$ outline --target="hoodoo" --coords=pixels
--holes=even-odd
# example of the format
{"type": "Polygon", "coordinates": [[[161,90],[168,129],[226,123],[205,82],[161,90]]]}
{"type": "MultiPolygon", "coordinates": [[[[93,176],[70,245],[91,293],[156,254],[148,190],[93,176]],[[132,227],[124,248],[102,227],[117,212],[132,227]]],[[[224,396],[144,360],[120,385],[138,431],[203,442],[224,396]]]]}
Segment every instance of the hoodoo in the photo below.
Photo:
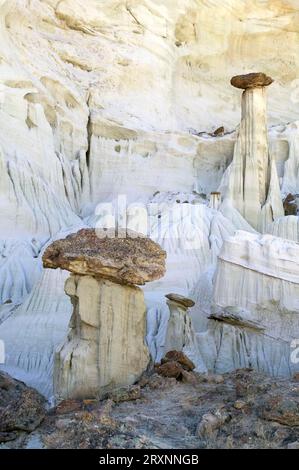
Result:
{"type": "Polygon", "coordinates": [[[268,137],[266,103],[266,87],[274,83],[271,78],[262,73],[252,73],[233,77],[231,81],[232,86],[244,90],[242,97],[242,116],[238,135],[234,150],[233,160],[226,172],[221,186],[224,191],[224,195],[249,223],[257,230],[264,232],[270,223],[279,217],[284,215],[283,205],[281,199],[279,183],[275,161],[272,157],[269,150],[268,137]]]}
{"type": "Polygon", "coordinates": [[[84,229],[64,239],[56,241],[48,247],[43,256],[44,267],[66,269],[72,272],[65,285],[65,292],[72,298],[73,312],[69,325],[70,329],[67,338],[56,354],[54,370],[54,385],[55,395],[59,398],[89,398],[102,396],[119,387],[132,384],[138,379],[149,363],[149,353],[144,341],[146,330],[146,310],[143,291],[134,284],[141,284],[164,276],[166,253],[152,240],[128,233],[126,238],[98,238],[95,229],[84,229]]]}

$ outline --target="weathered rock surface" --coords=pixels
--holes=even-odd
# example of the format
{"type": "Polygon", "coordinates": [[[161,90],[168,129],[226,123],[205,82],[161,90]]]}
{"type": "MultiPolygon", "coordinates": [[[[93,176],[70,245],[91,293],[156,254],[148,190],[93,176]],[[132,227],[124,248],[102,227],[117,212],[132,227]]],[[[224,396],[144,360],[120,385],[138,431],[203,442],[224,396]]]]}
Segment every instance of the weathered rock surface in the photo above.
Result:
{"type": "Polygon", "coordinates": [[[237,88],[244,89],[244,90],[259,87],[263,87],[268,86],[272,84],[274,80],[270,77],[263,73],[250,73],[250,74],[234,76],[231,80],[231,85],[237,88]]]}
{"type": "Polygon", "coordinates": [[[231,84],[240,88],[245,88],[242,98],[242,118],[234,150],[233,161],[224,174],[219,190],[224,195],[224,200],[234,206],[253,228],[261,232],[266,232],[269,224],[279,217],[284,215],[283,205],[281,199],[279,182],[276,164],[269,147],[268,135],[265,86],[272,84],[272,79],[261,73],[234,77],[231,84]]]}
{"type": "Polygon", "coordinates": [[[195,302],[193,300],[177,294],[170,293],[165,296],[168,299],[179,304],[180,305],[186,308],[190,308],[194,306],[195,304],[195,302]]]}
{"type": "MultiPolygon", "coordinates": [[[[299,324],[298,320],[299,308],[299,269],[298,264],[295,260],[299,259],[299,245],[293,241],[267,235],[251,234],[239,231],[234,237],[226,239],[219,257],[214,286],[214,308],[217,312],[213,315],[210,324],[215,345],[214,356],[217,371],[222,373],[239,367],[252,366],[273,375],[293,376],[298,370],[299,366],[296,356],[296,341],[299,335],[299,324]]],[[[206,358],[212,351],[207,335],[198,336],[198,344],[206,358]],[[206,341],[206,349],[202,346],[206,341]]]]}
{"type": "Polygon", "coordinates": [[[195,365],[193,363],[183,352],[179,351],[169,351],[162,360],[161,363],[163,364],[172,361],[178,362],[184,369],[188,371],[193,371],[191,370],[195,369],[195,365]]]}
{"type": "Polygon", "coordinates": [[[106,279],[99,279],[89,276],[72,275],[66,280],[65,291],[72,299],[73,309],[69,334],[63,345],[57,350],[54,372],[54,386],[56,396],[60,398],[94,398],[102,396],[124,386],[133,384],[141,375],[149,363],[149,354],[144,340],[146,332],[146,311],[143,292],[138,287],[118,284],[106,279]]]}
{"type": "Polygon", "coordinates": [[[0,375],[0,442],[8,441],[17,438],[19,431],[31,432],[38,427],[43,420],[46,414],[45,399],[35,390],[26,386],[24,383],[20,382],[1,372],[0,375]]]}
{"type": "Polygon", "coordinates": [[[298,211],[298,208],[296,200],[296,196],[295,196],[290,193],[286,196],[286,197],[283,202],[283,205],[286,217],[287,216],[296,216],[298,211]]]}
{"type": "Polygon", "coordinates": [[[182,367],[178,362],[174,361],[168,361],[163,364],[159,365],[156,369],[159,375],[160,375],[167,378],[174,378],[180,380],[182,377],[183,368],[182,367]]]}
{"type": "Polygon", "coordinates": [[[234,372],[223,374],[221,378],[214,374],[193,374],[197,379],[191,383],[163,377],[156,374],[148,375],[146,381],[138,388],[138,395],[132,400],[132,391],[119,401],[109,397],[105,401],[91,400],[70,400],[49,411],[40,426],[30,435],[25,434],[12,440],[2,444],[2,448],[16,448],[34,446],[41,448],[96,448],[101,449],[122,448],[193,449],[209,448],[213,449],[224,448],[230,449],[297,448],[299,440],[298,411],[298,382],[286,379],[268,377],[249,369],[240,369],[234,372]]]}
{"type": "Polygon", "coordinates": [[[187,383],[196,383],[196,378],[192,372],[195,368],[195,366],[191,360],[182,352],[173,350],[168,352],[162,359],[160,365],[156,365],[156,370],[158,374],[164,377],[169,378],[174,378],[178,380],[182,380],[187,383]]]}
{"type": "Polygon", "coordinates": [[[110,239],[107,235],[102,239],[96,229],[82,229],[78,233],[67,236],[65,239],[53,242],[46,250],[43,256],[43,263],[45,268],[61,268],[80,275],[91,275],[96,277],[109,279],[121,283],[135,285],[142,285],[146,283],[161,278],[165,273],[165,265],[166,253],[160,246],[151,240],[133,233],[124,233],[123,238],[115,237],[110,239]]]}

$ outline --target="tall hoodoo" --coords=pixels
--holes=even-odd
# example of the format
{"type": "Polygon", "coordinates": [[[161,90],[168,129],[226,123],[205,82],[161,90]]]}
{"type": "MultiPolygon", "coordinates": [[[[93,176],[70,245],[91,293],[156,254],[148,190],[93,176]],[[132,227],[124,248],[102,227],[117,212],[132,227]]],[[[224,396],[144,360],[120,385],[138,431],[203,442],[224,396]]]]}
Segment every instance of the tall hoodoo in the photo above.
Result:
{"type": "Polygon", "coordinates": [[[275,161],[271,157],[269,150],[268,139],[266,103],[266,87],[273,83],[273,79],[262,73],[253,73],[233,77],[231,81],[232,86],[243,90],[242,101],[242,113],[240,127],[237,140],[235,145],[233,161],[223,178],[222,189],[225,198],[229,199],[247,221],[256,229],[260,231],[266,231],[268,225],[274,220],[284,214],[280,193],[279,183],[275,161]]]}
{"type": "Polygon", "coordinates": [[[73,306],[73,314],[69,325],[70,330],[67,338],[56,354],[54,373],[54,383],[55,395],[59,398],[90,398],[102,396],[122,386],[133,384],[146,368],[149,362],[149,353],[144,341],[146,333],[146,310],[143,291],[137,286],[164,276],[166,253],[152,240],[129,233],[125,238],[98,238],[95,229],[84,229],[64,239],[56,241],[48,247],[43,256],[44,267],[68,269],[72,273],[65,283],[65,291],[71,298],[73,306]]]}

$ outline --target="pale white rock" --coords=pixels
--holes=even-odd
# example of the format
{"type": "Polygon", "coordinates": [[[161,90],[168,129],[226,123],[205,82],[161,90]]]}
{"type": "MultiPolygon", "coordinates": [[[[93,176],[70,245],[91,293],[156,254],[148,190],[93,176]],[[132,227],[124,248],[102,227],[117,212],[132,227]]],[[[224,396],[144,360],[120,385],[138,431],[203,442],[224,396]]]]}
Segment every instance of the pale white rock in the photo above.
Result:
{"type": "Polygon", "coordinates": [[[219,192],[224,193],[223,197],[228,200],[231,205],[236,208],[249,224],[256,230],[265,231],[269,223],[284,214],[277,172],[276,163],[269,151],[266,106],[266,87],[247,88],[242,94],[242,117],[239,131],[234,151],[233,161],[224,174],[222,182],[219,188],[219,192]]]}
{"type": "MultiPolygon", "coordinates": [[[[158,194],[154,199],[163,207],[159,218],[153,213],[150,219],[151,236],[167,252],[166,265],[166,274],[162,279],[155,281],[144,287],[145,296],[148,309],[147,320],[147,341],[153,361],[158,362],[163,356],[169,321],[173,323],[173,317],[164,297],[175,285],[176,293],[193,298],[197,303],[184,317],[180,316],[177,328],[189,333],[182,336],[178,335],[176,342],[185,345],[183,349],[191,357],[198,370],[203,371],[207,370],[198,348],[197,342],[194,338],[195,333],[207,330],[207,318],[211,312],[211,305],[213,289],[213,276],[217,258],[224,240],[233,235],[238,230],[248,225],[240,214],[235,225],[219,211],[214,210],[194,199],[194,195],[180,194],[158,194]],[[191,200],[189,204],[180,204],[175,201],[187,201],[191,200]]],[[[169,328],[174,332],[173,326],[169,328]]]]}
{"type": "Polygon", "coordinates": [[[26,299],[0,326],[0,338],[5,342],[5,364],[1,364],[1,369],[6,371],[11,375],[37,389],[49,399],[53,399],[53,361],[55,351],[66,335],[72,308],[69,298],[65,295],[63,287],[68,272],[59,270],[44,270],[42,276],[26,299]]]}
{"type": "Polygon", "coordinates": [[[67,338],[57,351],[55,360],[54,379],[55,394],[57,398],[91,398],[103,396],[119,387],[133,384],[145,370],[149,362],[149,355],[144,339],[146,331],[146,311],[142,289],[133,286],[121,285],[102,279],[96,279],[90,276],[82,276],[72,275],[66,280],[65,291],[72,298],[73,312],[70,322],[70,330],[67,338]]]}
{"type": "Polygon", "coordinates": [[[299,243],[299,216],[288,216],[280,218],[276,220],[268,227],[267,232],[277,237],[279,237],[292,240],[299,243]]]}
{"type": "Polygon", "coordinates": [[[0,277],[2,281],[0,284],[0,304],[10,303],[19,304],[24,300],[40,277],[42,267],[38,257],[40,249],[40,245],[36,240],[28,241],[20,239],[7,239],[5,240],[0,240],[0,277]]]}
{"type": "Polygon", "coordinates": [[[282,183],[282,193],[286,195],[290,193],[295,195],[299,193],[299,122],[297,121],[286,128],[284,132],[288,145],[289,149],[288,158],[285,163],[284,172],[282,183]]]}
{"type": "MultiPolygon", "coordinates": [[[[155,359],[155,362],[159,363],[166,353],[173,350],[179,351],[183,351],[184,348],[189,341],[191,330],[192,332],[191,318],[188,314],[188,308],[171,300],[167,300],[166,303],[167,307],[161,309],[161,315],[164,315],[164,320],[167,325],[164,330],[165,334],[163,339],[156,343],[156,348],[158,345],[159,351],[152,355],[155,359]]],[[[149,319],[152,313],[148,312],[149,319]]],[[[150,344],[151,342],[150,337],[148,339],[150,344]]]]}
{"type": "Polygon", "coordinates": [[[148,309],[147,314],[147,334],[146,339],[153,362],[159,363],[166,353],[173,350],[182,351],[192,360],[196,367],[196,371],[206,373],[208,369],[205,361],[200,351],[197,337],[189,311],[176,303],[167,301],[167,303],[156,304],[155,306],[148,309]]]}
{"type": "Polygon", "coordinates": [[[298,316],[299,312],[299,274],[297,261],[299,254],[299,245],[292,241],[268,235],[256,235],[243,232],[238,232],[235,236],[225,241],[219,258],[214,286],[214,311],[219,312],[210,323],[211,333],[214,338],[217,352],[215,359],[215,367],[217,371],[224,371],[231,370],[237,367],[251,366],[274,375],[291,375],[296,369],[296,363],[291,361],[292,341],[298,338],[299,330],[298,316]]]}

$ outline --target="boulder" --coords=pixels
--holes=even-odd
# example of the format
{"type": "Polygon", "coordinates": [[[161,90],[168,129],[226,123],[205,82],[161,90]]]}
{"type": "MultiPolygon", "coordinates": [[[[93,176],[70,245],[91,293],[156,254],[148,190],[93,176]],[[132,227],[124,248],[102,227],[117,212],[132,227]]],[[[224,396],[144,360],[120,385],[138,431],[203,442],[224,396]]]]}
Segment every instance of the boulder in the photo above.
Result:
{"type": "Polygon", "coordinates": [[[116,237],[110,238],[107,236],[101,238],[101,234],[95,229],[82,229],[76,233],[68,236],[64,239],[53,242],[45,251],[43,258],[43,264],[45,268],[50,268],[54,269],[59,268],[67,270],[75,274],[82,275],[90,275],[94,277],[109,279],[118,283],[136,285],[143,285],[147,282],[158,279],[165,274],[165,266],[166,252],[160,248],[158,244],[149,239],[132,232],[125,233],[123,238],[116,237]]]}
{"type": "Polygon", "coordinates": [[[246,90],[246,89],[259,87],[263,87],[271,85],[274,81],[272,78],[263,73],[249,73],[249,74],[234,76],[231,80],[231,85],[237,88],[246,90]]]}
{"type": "Polygon", "coordinates": [[[174,361],[179,363],[184,369],[188,371],[191,371],[196,368],[194,364],[183,352],[179,351],[169,351],[162,360],[163,365],[165,363],[174,361]]]}
{"type": "Polygon", "coordinates": [[[190,308],[194,306],[195,304],[195,302],[191,299],[184,297],[184,296],[173,293],[170,293],[165,296],[167,299],[177,303],[182,306],[186,308],[190,308]]]}
{"type": "Polygon", "coordinates": [[[45,403],[45,399],[35,390],[25,385],[24,383],[12,378],[4,372],[0,372],[0,442],[8,441],[17,437],[17,432],[20,431],[31,432],[36,429],[43,420],[46,414],[45,403]]]}
{"type": "Polygon", "coordinates": [[[158,374],[164,377],[170,378],[181,379],[183,370],[182,366],[177,362],[175,361],[170,361],[157,366],[157,370],[158,374]]]}

